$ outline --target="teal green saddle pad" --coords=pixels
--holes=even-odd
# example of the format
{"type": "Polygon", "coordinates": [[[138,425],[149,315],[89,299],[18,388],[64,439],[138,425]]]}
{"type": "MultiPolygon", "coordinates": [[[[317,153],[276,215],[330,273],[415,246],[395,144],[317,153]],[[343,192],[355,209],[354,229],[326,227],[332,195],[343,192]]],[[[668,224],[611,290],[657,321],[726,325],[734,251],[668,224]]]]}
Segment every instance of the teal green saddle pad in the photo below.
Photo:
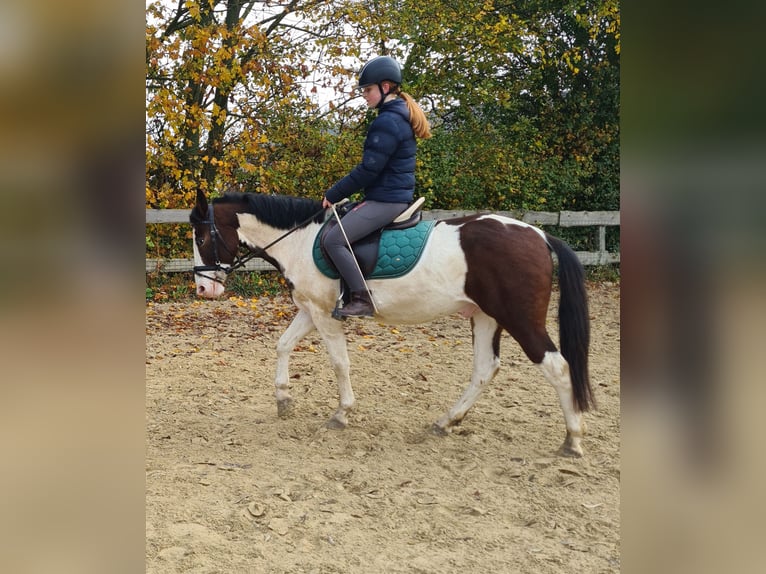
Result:
{"type": "MultiPolygon", "coordinates": [[[[383,230],[381,237],[376,265],[367,278],[373,279],[394,278],[402,276],[410,272],[420,258],[435,221],[421,221],[416,226],[402,230],[383,230]]],[[[320,245],[320,240],[324,227],[322,227],[316,237],[313,247],[313,259],[318,269],[326,276],[336,280],[340,276],[335,269],[324,257],[320,245]]]]}

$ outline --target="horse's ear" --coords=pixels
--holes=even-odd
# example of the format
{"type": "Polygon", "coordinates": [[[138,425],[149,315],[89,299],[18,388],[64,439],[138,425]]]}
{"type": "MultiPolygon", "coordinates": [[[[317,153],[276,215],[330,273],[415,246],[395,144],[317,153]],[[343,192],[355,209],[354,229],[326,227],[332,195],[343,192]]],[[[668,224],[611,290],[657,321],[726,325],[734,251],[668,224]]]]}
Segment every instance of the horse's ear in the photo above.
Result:
{"type": "Polygon", "coordinates": [[[201,189],[197,189],[196,200],[196,205],[197,209],[202,217],[206,217],[207,215],[208,207],[207,200],[204,193],[201,189]]]}

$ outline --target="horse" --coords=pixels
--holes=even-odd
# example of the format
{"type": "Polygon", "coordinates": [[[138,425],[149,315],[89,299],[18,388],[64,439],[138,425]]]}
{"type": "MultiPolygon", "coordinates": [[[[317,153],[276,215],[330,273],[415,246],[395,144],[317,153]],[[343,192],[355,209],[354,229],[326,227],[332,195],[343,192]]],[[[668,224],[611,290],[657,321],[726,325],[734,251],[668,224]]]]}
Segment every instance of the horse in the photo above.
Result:
{"type": "MultiPolygon", "coordinates": [[[[492,381],[500,367],[499,347],[503,329],[510,334],[557,392],[567,431],[559,455],[583,457],[582,438],[586,429],[582,414],[595,405],[588,372],[590,329],[584,268],[569,245],[535,226],[497,214],[476,214],[436,221],[415,268],[401,277],[368,280],[376,310],[375,320],[385,324],[419,324],[457,313],[471,320],[473,347],[473,368],[470,382],[457,402],[431,425],[432,432],[444,436],[461,422],[482,391],[492,381]],[[552,289],[554,265],[553,252],[558,261],[560,352],[545,329],[552,289]]],[[[325,426],[336,429],[345,429],[356,402],[349,375],[350,364],[343,323],[331,316],[338,296],[339,282],[320,273],[313,257],[312,246],[327,217],[320,201],[292,196],[229,192],[209,202],[200,190],[189,218],[192,226],[196,295],[203,298],[221,297],[227,275],[253,257],[265,258],[283,274],[298,312],[276,344],[275,398],[280,419],[289,416],[294,406],[288,383],[289,356],[302,338],[317,329],[328,354],[339,388],[339,406],[325,426]],[[245,256],[240,255],[240,246],[249,250],[245,256]]]]}

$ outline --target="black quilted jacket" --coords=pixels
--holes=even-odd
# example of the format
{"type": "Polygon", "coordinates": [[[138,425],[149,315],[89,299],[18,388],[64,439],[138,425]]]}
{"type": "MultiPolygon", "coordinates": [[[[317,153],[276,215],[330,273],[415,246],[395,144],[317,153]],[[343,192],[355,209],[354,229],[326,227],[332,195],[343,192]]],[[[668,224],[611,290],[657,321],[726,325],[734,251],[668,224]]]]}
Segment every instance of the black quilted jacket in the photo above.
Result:
{"type": "Polygon", "coordinates": [[[333,204],[362,189],[365,199],[383,202],[406,203],[412,202],[415,184],[415,170],[416,142],[409,120],[409,112],[406,104],[400,97],[384,104],[380,109],[379,115],[370,125],[365,142],[362,161],[346,176],[329,189],[325,195],[333,204]]]}

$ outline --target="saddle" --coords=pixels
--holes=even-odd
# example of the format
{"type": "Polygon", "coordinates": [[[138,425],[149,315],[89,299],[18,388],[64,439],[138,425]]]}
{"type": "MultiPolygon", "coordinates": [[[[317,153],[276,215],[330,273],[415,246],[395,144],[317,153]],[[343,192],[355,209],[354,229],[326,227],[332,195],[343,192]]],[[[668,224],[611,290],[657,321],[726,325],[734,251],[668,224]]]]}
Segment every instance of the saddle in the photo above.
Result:
{"type": "MultiPolygon", "coordinates": [[[[353,243],[351,247],[365,278],[390,278],[399,277],[410,271],[418,261],[435,221],[422,221],[422,214],[420,210],[425,198],[420,198],[414,202],[390,224],[353,243]]],[[[323,274],[334,279],[339,278],[339,274],[326,252],[324,246],[324,238],[327,232],[338,224],[336,219],[332,218],[326,222],[317,235],[313,249],[313,257],[316,265],[323,274]]],[[[356,204],[346,203],[338,209],[339,218],[352,209],[356,204]]]]}

